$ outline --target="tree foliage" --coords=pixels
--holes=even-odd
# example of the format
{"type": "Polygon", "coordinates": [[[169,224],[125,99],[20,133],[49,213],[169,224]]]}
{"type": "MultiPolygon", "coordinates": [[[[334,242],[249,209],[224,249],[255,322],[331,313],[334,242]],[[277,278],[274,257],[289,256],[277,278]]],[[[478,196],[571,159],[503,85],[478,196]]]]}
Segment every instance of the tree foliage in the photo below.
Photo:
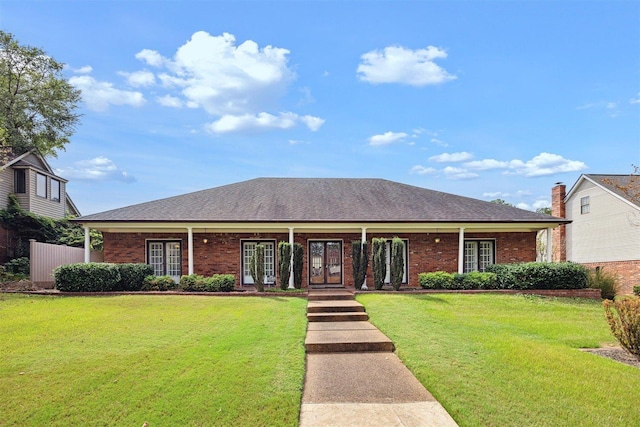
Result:
{"type": "Polygon", "coordinates": [[[403,240],[398,237],[393,237],[391,245],[391,255],[390,278],[393,289],[397,291],[399,290],[403,279],[404,273],[404,255],[405,245],[403,240]]]}
{"type": "Polygon", "coordinates": [[[278,260],[278,268],[280,288],[283,290],[287,289],[289,284],[289,280],[291,276],[291,265],[292,245],[287,242],[281,241],[278,245],[278,251],[279,255],[278,260]]]}
{"type": "Polygon", "coordinates": [[[374,286],[376,290],[382,290],[386,276],[386,239],[382,238],[372,238],[372,266],[374,286]]]}
{"type": "Polygon", "coordinates": [[[12,34],[0,30],[0,142],[3,147],[7,147],[9,154],[18,155],[35,148],[43,155],[56,155],[58,150],[63,150],[70,137],[74,132],[80,116],[75,111],[81,98],[81,92],[73,87],[62,75],[63,65],[49,56],[41,49],[19,44],[12,34]]]}
{"type": "Polygon", "coordinates": [[[353,276],[355,289],[361,290],[366,278],[368,264],[368,244],[366,241],[362,242],[360,240],[352,241],[352,258],[353,276]]]}
{"type": "MultiPolygon", "coordinates": [[[[61,244],[74,247],[84,247],[84,231],[83,227],[66,219],[60,219],[56,220],[29,212],[21,208],[18,201],[14,195],[10,195],[7,208],[0,210],[0,224],[3,228],[13,231],[18,240],[14,249],[13,258],[29,256],[29,238],[41,242],[55,244],[61,244]]],[[[90,229],[90,244],[92,250],[102,250],[103,246],[102,234],[98,231],[90,229]]]]}

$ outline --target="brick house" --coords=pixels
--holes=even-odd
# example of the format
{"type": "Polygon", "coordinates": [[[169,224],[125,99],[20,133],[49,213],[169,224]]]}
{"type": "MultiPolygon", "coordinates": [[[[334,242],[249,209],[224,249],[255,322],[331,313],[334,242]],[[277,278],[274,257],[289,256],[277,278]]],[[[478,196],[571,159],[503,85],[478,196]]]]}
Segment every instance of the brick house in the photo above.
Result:
{"type": "Polygon", "coordinates": [[[631,294],[634,286],[640,285],[640,193],[638,188],[633,189],[632,179],[640,181],[637,175],[616,175],[582,174],[567,194],[565,184],[558,183],[552,190],[552,213],[555,217],[566,218],[570,222],[553,230],[553,261],[570,261],[582,264],[592,269],[599,267],[617,275],[621,286],[620,293],[631,294]],[[630,188],[624,192],[622,188],[630,188]]]}
{"type": "MultiPolygon", "coordinates": [[[[400,237],[405,241],[405,285],[418,287],[418,273],[433,271],[466,272],[484,269],[487,264],[532,261],[536,260],[536,233],[544,229],[550,231],[567,220],[511,207],[380,179],[260,178],[81,217],[76,220],[85,227],[102,231],[104,238],[104,258],[106,262],[137,262],[153,264],[156,274],[168,274],[177,278],[182,274],[234,274],[239,285],[253,284],[248,264],[257,243],[265,244],[266,276],[276,276],[278,241],[298,242],[304,247],[303,285],[332,285],[353,286],[351,253],[353,240],[400,237]]],[[[367,282],[372,283],[370,268],[367,282]]]]}
{"type": "MultiPolygon", "coordinates": [[[[78,216],[80,213],[66,191],[67,180],[56,175],[44,157],[33,150],[21,155],[5,158],[0,168],[0,208],[7,208],[9,201],[9,195],[15,196],[21,208],[29,212],[54,219],[60,219],[70,216],[78,216]]],[[[15,256],[17,242],[14,234],[10,231],[0,227],[0,261],[3,262],[15,256]]]]}

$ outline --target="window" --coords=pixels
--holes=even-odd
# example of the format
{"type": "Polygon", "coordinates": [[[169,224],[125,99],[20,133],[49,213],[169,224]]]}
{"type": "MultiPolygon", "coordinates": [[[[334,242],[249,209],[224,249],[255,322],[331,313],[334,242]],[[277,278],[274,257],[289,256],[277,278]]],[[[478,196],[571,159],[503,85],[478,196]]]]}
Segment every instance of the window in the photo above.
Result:
{"type": "Polygon", "coordinates": [[[266,279],[271,277],[275,278],[275,243],[272,241],[244,241],[242,244],[243,284],[253,284],[254,282],[250,270],[250,261],[255,252],[255,248],[257,244],[262,244],[264,247],[265,277],[265,283],[269,282],[266,279]]]}
{"type": "Polygon", "coordinates": [[[60,181],[59,181],[55,179],[51,179],[51,200],[54,201],[60,202],[60,181]]]}
{"type": "Polygon", "coordinates": [[[491,240],[492,241],[464,241],[464,273],[468,273],[474,271],[479,271],[484,272],[487,265],[494,264],[495,262],[495,241],[491,240]]]}
{"type": "Polygon", "coordinates": [[[177,282],[180,278],[181,274],[181,241],[148,241],[147,256],[147,263],[153,267],[154,271],[154,275],[168,275],[173,277],[177,282]]]}
{"type": "MultiPolygon", "coordinates": [[[[386,240],[386,270],[385,283],[390,283],[391,259],[391,248],[392,240],[386,240]]],[[[403,255],[404,265],[404,269],[402,281],[403,285],[407,283],[407,277],[408,265],[407,261],[408,245],[408,240],[403,239],[404,245],[404,251],[403,255]]]]}
{"type": "Polygon", "coordinates": [[[36,194],[37,196],[46,198],[47,196],[47,178],[44,174],[37,173],[36,186],[36,194]]]}
{"type": "Polygon", "coordinates": [[[17,169],[15,170],[14,171],[14,192],[17,193],[26,193],[26,171],[23,169],[17,169]]]}
{"type": "Polygon", "coordinates": [[[586,197],[582,197],[580,200],[580,213],[582,214],[586,214],[590,212],[590,198],[591,197],[587,196],[586,197]]]}

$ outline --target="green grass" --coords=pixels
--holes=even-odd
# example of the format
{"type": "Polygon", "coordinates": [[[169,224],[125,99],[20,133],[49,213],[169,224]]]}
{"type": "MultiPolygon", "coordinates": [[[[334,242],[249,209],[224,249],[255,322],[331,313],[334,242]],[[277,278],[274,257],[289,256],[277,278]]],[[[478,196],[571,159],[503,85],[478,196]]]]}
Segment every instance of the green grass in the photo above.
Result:
{"type": "Polygon", "coordinates": [[[640,370],[605,358],[584,352],[578,349],[616,343],[606,324],[601,303],[594,301],[546,298],[525,296],[436,294],[418,296],[400,295],[360,294],[356,299],[365,305],[373,323],[394,341],[400,358],[461,426],[623,426],[640,425],[640,406],[637,399],[640,386],[640,370]]]}
{"type": "Polygon", "coordinates": [[[77,297],[72,298],[24,296],[7,294],[0,297],[0,426],[61,426],[80,425],[103,426],[141,426],[145,420],[152,427],[234,425],[240,426],[297,425],[304,374],[305,298],[283,298],[160,296],[77,297]]]}

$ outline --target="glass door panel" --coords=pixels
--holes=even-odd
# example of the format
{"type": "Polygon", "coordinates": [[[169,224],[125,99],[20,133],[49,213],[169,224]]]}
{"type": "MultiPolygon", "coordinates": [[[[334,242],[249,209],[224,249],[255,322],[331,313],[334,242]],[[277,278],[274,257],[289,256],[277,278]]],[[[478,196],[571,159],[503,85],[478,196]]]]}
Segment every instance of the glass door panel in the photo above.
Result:
{"type": "Polygon", "coordinates": [[[309,262],[310,266],[310,284],[342,284],[342,243],[335,241],[317,241],[315,242],[310,242],[310,258],[309,262]]]}

